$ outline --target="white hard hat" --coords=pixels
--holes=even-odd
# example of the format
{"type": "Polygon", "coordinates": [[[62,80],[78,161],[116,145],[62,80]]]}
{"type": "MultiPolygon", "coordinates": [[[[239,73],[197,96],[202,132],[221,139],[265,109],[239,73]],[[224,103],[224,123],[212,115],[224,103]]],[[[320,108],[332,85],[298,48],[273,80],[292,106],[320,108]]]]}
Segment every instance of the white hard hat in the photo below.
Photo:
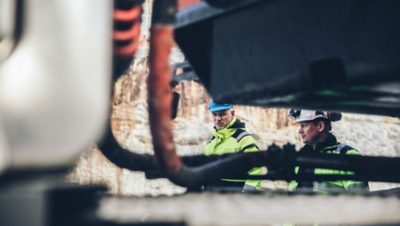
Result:
{"type": "Polygon", "coordinates": [[[330,121],[339,121],[341,118],[341,113],[333,112],[321,111],[309,110],[305,110],[291,109],[289,112],[289,119],[295,120],[297,122],[313,121],[314,120],[320,118],[326,119],[330,121]]]}

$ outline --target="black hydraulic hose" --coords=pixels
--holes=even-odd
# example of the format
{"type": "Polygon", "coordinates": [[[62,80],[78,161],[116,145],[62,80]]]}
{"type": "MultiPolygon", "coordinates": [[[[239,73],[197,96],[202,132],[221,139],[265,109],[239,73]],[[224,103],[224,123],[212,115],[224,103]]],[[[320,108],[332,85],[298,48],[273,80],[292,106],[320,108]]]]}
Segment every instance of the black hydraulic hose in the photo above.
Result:
{"type": "Polygon", "coordinates": [[[210,182],[219,180],[223,178],[246,178],[248,171],[254,167],[261,166],[265,165],[268,154],[265,150],[261,152],[243,153],[228,154],[221,158],[212,158],[210,162],[200,166],[192,167],[187,166],[183,163],[180,170],[176,174],[168,176],[171,181],[178,185],[184,186],[188,188],[197,188],[202,185],[206,184],[210,182]]]}
{"type": "MultiPolygon", "coordinates": [[[[235,159],[234,154],[228,154],[217,156],[186,156],[181,158],[182,162],[187,166],[196,166],[185,170],[207,175],[210,182],[212,179],[214,170],[220,173],[214,177],[237,179],[274,180],[284,180],[288,181],[292,180],[303,181],[326,181],[345,180],[366,181],[389,182],[400,182],[400,157],[381,157],[373,156],[345,155],[314,153],[309,153],[295,152],[293,145],[285,145],[282,149],[272,144],[266,151],[251,153],[245,153],[241,160],[235,159]],[[306,174],[298,175],[294,173],[295,166],[313,168],[320,168],[353,172],[350,174],[326,174],[322,175],[306,174]],[[245,172],[246,164],[250,164],[251,167],[260,166],[267,166],[269,171],[267,175],[247,175],[242,173],[245,172]],[[221,162],[210,164],[210,163],[218,160],[221,162]],[[245,167],[235,169],[232,163],[237,167],[245,167]]],[[[152,173],[145,174],[150,179],[160,177],[166,177],[166,175],[152,173]]],[[[199,180],[208,181],[200,178],[199,180]]]]}
{"type": "Polygon", "coordinates": [[[370,156],[348,155],[329,154],[317,153],[300,153],[302,152],[296,154],[295,160],[295,164],[300,167],[323,168],[335,169],[340,170],[351,171],[356,173],[376,175],[377,174],[399,174],[400,170],[400,158],[396,157],[384,157],[370,156]]]}
{"type": "MultiPolygon", "coordinates": [[[[299,152],[289,151],[285,147],[280,151],[275,151],[275,156],[281,154],[282,158],[274,158],[283,160],[278,162],[275,167],[276,170],[269,168],[270,172],[266,175],[246,176],[247,180],[248,179],[288,180],[309,181],[324,181],[345,180],[368,181],[391,182],[400,182],[400,157],[387,157],[352,155],[327,154],[321,153],[305,153],[300,150],[299,152]],[[352,173],[344,175],[338,174],[326,174],[322,175],[306,174],[298,175],[294,173],[294,166],[310,168],[318,168],[344,171],[348,171],[352,173]]],[[[272,164],[265,164],[270,166],[272,164]]]]}
{"type": "MultiPolygon", "coordinates": [[[[243,173],[248,171],[253,165],[251,158],[247,152],[247,154],[241,153],[232,154],[216,155],[204,156],[206,155],[181,156],[180,158],[182,162],[186,167],[185,172],[190,170],[198,174],[204,174],[199,178],[203,178],[201,180],[205,182],[210,182],[219,179],[223,178],[236,177],[244,178],[247,176],[243,173]]],[[[152,170],[145,172],[146,178],[150,179],[165,178],[168,176],[166,173],[161,172],[159,168],[155,168],[152,170]]]]}
{"type": "Polygon", "coordinates": [[[204,155],[193,155],[191,156],[182,156],[180,157],[182,162],[187,166],[194,167],[199,166],[215,161],[223,159],[223,158],[227,156],[223,155],[212,155],[208,156],[204,155]]]}
{"type": "MultiPolygon", "coordinates": [[[[188,156],[181,157],[182,162],[186,165],[178,174],[174,175],[173,180],[176,184],[191,188],[197,188],[204,184],[224,178],[245,178],[247,173],[254,165],[254,158],[259,158],[261,153],[250,153],[228,154],[219,156],[215,155],[209,156],[202,155],[188,156]]],[[[164,171],[160,171],[160,167],[154,155],[146,154],[139,154],[122,148],[115,139],[112,132],[111,126],[108,126],[104,135],[100,142],[98,143],[98,147],[107,159],[119,167],[131,170],[132,171],[141,171],[146,173],[146,177],[150,179],[153,178],[167,177],[164,171]]]]}
{"type": "MultiPolygon", "coordinates": [[[[119,78],[121,74],[129,65],[138,47],[138,43],[140,36],[140,29],[142,9],[141,6],[144,1],[142,0],[115,0],[114,3],[113,18],[114,22],[113,29],[113,82],[114,82],[119,78]]],[[[114,138],[111,126],[112,125],[111,120],[112,104],[110,103],[109,109],[110,113],[110,117],[102,139],[97,144],[100,150],[107,159],[119,167],[135,171],[143,171],[152,170],[158,167],[154,157],[148,154],[139,154],[122,148],[114,138]]],[[[109,88],[113,90],[113,85],[109,88]]]]}
{"type": "MultiPolygon", "coordinates": [[[[245,177],[245,173],[253,166],[249,157],[248,154],[226,154],[224,155],[215,155],[207,156],[203,155],[185,156],[181,156],[181,161],[186,165],[192,167],[183,170],[182,175],[177,175],[177,181],[184,180],[180,177],[191,178],[187,183],[192,187],[200,186],[208,182],[227,177],[245,177]]],[[[166,177],[165,172],[160,171],[160,167],[154,155],[148,154],[139,154],[121,147],[116,140],[112,132],[111,123],[109,123],[102,138],[97,145],[100,150],[108,160],[119,167],[135,171],[145,172],[148,179],[155,178],[166,177]]]]}
{"type": "Polygon", "coordinates": [[[158,167],[155,159],[152,155],[148,154],[139,154],[125,149],[120,146],[115,139],[113,135],[111,126],[111,122],[109,122],[103,137],[97,145],[106,158],[117,166],[134,171],[144,171],[153,170],[158,167]]]}
{"type": "Polygon", "coordinates": [[[246,178],[244,179],[261,180],[282,180],[289,181],[293,180],[300,181],[338,181],[342,180],[363,181],[386,182],[396,183],[400,182],[400,175],[391,174],[387,175],[383,174],[356,174],[358,173],[352,174],[325,174],[319,175],[315,174],[299,175],[294,174],[290,175],[282,174],[269,173],[265,175],[247,175],[244,177],[237,178],[235,177],[231,179],[241,179],[246,178]]]}

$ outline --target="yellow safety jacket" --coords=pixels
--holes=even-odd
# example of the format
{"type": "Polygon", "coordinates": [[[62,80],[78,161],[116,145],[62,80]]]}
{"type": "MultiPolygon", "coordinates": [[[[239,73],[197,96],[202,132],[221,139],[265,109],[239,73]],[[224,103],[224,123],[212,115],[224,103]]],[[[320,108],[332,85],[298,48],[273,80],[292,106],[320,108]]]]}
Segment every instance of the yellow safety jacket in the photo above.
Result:
{"type": "MultiPolygon", "coordinates": [[[[224,129],[214,130],[214,134],[209,140],[204,149],[204,155],[220,155],[229,153],[246,152],[250,152],[259,151],[256,141],[245,129],[245,124],[237,119],[233,119],[224,129]]],[[[223,181],[212,185],[217,186],[242,186],[245,184],[254,188],[259,189],[261,186],[261,181],[257,180],[237,180],[223,179],[223,181]]],[[[251,175],[260,175],[262,171],[261,168],[257,167],[250,170],[249,173],[251,175]]]]}
{"type": "MultiPolygon", "coordinates": [[[[339,191],[346,192],[344,191],[363,190],[368,190],[368,183],[364,181],[359,181],[342,180],[338,181],[304,182],[290,181],[288,191],[294,191],[302,189],[312,189],[312,191],[320,193],[325,193],[331,191],[339,191]]],[[[344,144],[338,143],[335,137],[331,133],[327,141],[317,146],[316,150],[320,150],[322,153],[333,154],[359,155],[359,152],[353,148],[349,146],[344,144]]],[[[329,169],[315,168],[303,168],[295,167],[295,174],[308,173],[312,173],[316,175],[332,174],[345,175],[350,175],[354,173],[350,171],[345,171],[329,169]]]]}

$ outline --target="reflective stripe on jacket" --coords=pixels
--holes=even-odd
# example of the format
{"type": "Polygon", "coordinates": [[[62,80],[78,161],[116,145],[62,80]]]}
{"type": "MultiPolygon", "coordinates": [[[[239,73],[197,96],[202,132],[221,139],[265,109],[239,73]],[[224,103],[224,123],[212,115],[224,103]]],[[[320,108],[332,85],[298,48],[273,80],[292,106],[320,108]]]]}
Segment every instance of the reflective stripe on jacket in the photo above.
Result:
{"type": "MultiPolygon", "coordinates": [[[[246,152],[250,152],[259,151],[256,141],[245,129],[245,124],[238,119],[233,119],[224,129],[214,130],[214,134],[209,140],[207,144],[204,149],[204,155],[220,155],[229,153],[246,152]]],[[[245,184],[258,189],[261,187],[261,181],[257,180],[246,180],[245,184]]],[[[261,168],[257,167],[250,170],[249,173],[251,175],[260,175],[262,171],[261,168]]],[[[243,183],[243,180],[234,180],[224,179],[224,181],[235,182],[239,182],[243,183]]]]}
{"type": "MultiPolygon", "coordinates": [[[[322,193],[332,191],[347,191],[364,190],[368,190],[368,182],[359,181],[341,180],[339,181],[335,181],[309,182],[304,182],[290,181],[288,191],[295,191],[299,189],[311,189],[316,192],[322,193]]],[[[315,150],[321,150],[322,153],[331,154],[359,155],[358,151],[351,147],[337,142],[336,138],[332,135],[330,135],[327,142],[325,142],[321,145],[315,150]]],[[[308,169],[296,167],[295,172],[296,174],[307,173],[312,173],[316,175],[334,174],[341,175],[350,175],[354,173],[350,171],[344,171],[338,170],[317,168],[313,169],[308,169]]]]}

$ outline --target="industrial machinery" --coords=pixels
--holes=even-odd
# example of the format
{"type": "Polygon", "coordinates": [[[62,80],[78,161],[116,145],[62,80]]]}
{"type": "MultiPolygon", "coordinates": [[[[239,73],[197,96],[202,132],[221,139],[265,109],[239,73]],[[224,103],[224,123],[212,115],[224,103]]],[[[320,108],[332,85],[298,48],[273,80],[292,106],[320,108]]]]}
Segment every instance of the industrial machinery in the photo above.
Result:
{"type": "Polygon", "coordinates": [[[296,152],[294,146],[289,144],[282,147],[272,146],[261,152],[206,156],[201,155],[180,157],[176,153],[171,127],[173,95],[170,86],[183,79],[171,79],[170,51],[175,41],[182,50],[192,69],[188,78],[200,81],[215,100],[248,105],[345,111],[393,116],[400,116],[400,80],[398,75],[400,66],[400,18],[398,1],[350,0],[346,1],[324,0],[294,1],[282,0],[222,0],[192,1],[154,0],[150,37],[148,97],[151,135],[153,139],[154,155],[140,154],[126,150],[115,141],[108,118],[112,83],[127,68],[138,45],[142,0],[101,1],[93,2],[86,1],[0,0],[0,213],[1,225],[63,226],[68,225],[279,225],[288,223],[358,225],[400,225],[400,202],[398,189],[369,193],[340,194],[332,193],[322,197],[312,193],[254,193],[222,192],[200,193],[198,188],[210,181],[226,178],[250,178],[246,172],[254,166],[266,166],[270,171],[267,175],[251,177],[256,179],[305,180],[363,180],[389,182],[400,182],[400,158],[391,157],[307,155],[296,152]],[[105,188],[100,185],[71,185],[60,179],[77,156],[93,141],[98,141],[98,146],[106,157],[116,165],[130,170],[144,172],[149,179],[163,177],[194,192],[172,197],[110,197],[103,194],[105,188]],[[332,175],[301,177],[294,174],[294,167],[303,165],[354,171],[352,175],[332,175]]]}

